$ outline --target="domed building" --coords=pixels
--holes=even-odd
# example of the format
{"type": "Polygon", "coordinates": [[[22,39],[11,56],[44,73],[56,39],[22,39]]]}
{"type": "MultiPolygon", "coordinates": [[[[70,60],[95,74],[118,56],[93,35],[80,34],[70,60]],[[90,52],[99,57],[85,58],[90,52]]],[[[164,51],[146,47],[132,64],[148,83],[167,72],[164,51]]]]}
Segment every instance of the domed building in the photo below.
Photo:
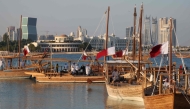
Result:
{"type": "Polygon", "coordinates": [[[41,51],[45,51],[46,50],[51,51],[50,47],[51,49],[52,47],[52,52],[79,52],[79,47],[81,43],[81,41],[74,41],[74,40],[73,36],[67,36],[66,34],[62,34],[62,35],[55,36],[55,37],[54,41],[44,42],[39,43],[39,44],[41,47],[41,51]]]}
{"type": "Polygon", "coordinates": [[[68,40],[68,36],[64,34],[63,34],[59,36],[55,36],[55,42],[65,42],[63,41],[68,40]]]}

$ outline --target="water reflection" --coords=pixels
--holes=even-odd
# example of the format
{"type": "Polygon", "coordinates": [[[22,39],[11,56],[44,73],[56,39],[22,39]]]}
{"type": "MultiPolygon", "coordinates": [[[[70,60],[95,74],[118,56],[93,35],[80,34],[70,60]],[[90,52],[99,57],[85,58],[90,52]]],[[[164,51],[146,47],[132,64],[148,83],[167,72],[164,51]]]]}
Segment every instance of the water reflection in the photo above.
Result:
{"type": "Polygon", "coordinates": [[[106,102],[106,109],[144,109],[144,103],[140,101],[133,101],[127,100],[123,100],[112,98],[108,96],[106,102]]]}
{"type": "Polygon", "coordinates": [[[36,83],[28,79],[7,79],[5,80],[0,80],[0,98],[1,96],[0,103],[0,109],[55,109],[98,109],[104,109],[105,105],[104,103],[104,99],[108,95],[104,94],[105,88],[104,84],[89,84],[91,85],[84,83],[36,83]],[[91,88],[91,91],[89,91],[89,88],[91,88]]]}
{"type": "Polygon", "coordinates": [[[0,98],[1,96],[0,103],[0,109],[125,109],[139,109],[143,108],[143,104],[141,103],[136,103],[136,105],[133,101],[117,100],[113,99],[107,96],[107,94],[105,84],[101,83],[88,84],[84,83],[35,83],[35,82],[28,79],[0,79],[0,98]]]}

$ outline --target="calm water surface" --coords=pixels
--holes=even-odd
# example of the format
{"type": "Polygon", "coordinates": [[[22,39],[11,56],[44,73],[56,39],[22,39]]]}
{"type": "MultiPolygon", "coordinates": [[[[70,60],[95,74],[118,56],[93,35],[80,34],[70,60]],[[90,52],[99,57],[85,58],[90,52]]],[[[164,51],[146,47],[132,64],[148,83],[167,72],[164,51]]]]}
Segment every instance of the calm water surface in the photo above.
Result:
{"type": "Polygon", "coordinates": [[[0,109],[143,109],[143,103],[141,102],[128,101],[124,100],[119,100],[108,97],[106,90],[105,84],[101,83],[90,84],[84,83],[36,83],[33,81],[29,79],[0,79],[0,109]]]}

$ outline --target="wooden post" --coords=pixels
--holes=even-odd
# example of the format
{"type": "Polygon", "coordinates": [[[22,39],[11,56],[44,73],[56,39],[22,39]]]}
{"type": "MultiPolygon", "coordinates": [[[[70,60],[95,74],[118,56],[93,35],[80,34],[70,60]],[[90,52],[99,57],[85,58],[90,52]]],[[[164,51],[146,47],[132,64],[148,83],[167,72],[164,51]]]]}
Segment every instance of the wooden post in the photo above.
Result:
{"type": "Polygon", "coordinates": [[[19,34],[20,32],[19,36],[20,36],[18,40],[20,41],[18,41],[19,45],[18,43],[19,50],[18,48],[19,52],[18,50],[19,54],[19,69],[21,69],[20,62],[21,61],[20,57],[21,45],[20,46],[22,35],[22,14],[21,16],[20,21],[20,25],[19,34]]]}
{"type": "Polygon", "coordinates": [[[185,91],[187,91],[188,87],[188,75],[185,75],[185,91]]]}
{"type": "Polygon", "coordinates": [[[141,38],[142,36],[142,17],[143,9],[143,5],[141,5],[140,20],[139,18],[140,26],[139,24],[140,29],[139,38],[139,51],[138,64],[138,68],[137,79],[141,78],[140,77],[140,72],[142,68],[141,65],[141,54],[142,50],[141,52],[142,44],[141,38]]]}
{"type": "Polygon", "coordinates": [[[133,52],[132,50],[133,54],[132,52],[133,56],[133,60],[135,60],[136,54],[136,41],[135,37],[136,33],[136,17],[137,15],[136,10],[136,6],[135,4],[134,11],[134,21],[133,34],[133,52]]]}
{"type": "Polygon", "coordinates": [[[180,78],[179,69],[178,72],[178,83],[180,83],[180,78]]]}
{"type": "Polygon", "coordinates": [[[156,70],[155,72],[156,69],[154,67],[154,84],[156,81],[156,70]]]}
{"type": "Polygon", "coordinates": [[[170,38],[169,43],[169,82],[171,87],[172,83],[172,70],[173,72],[172,67],[172,26],[173,28],[172,24],[173,22],[171,17],[170,19],[170,35],[169,40],[170,38]]]}
{"type": "Polygon", "coordinates": [[[146,70],[144,70],[145,78],[145,90],[147,87],[147,74],[146,70]]]}
{"type": "MultiPolygon", "coordinates": [[[[107,15],[107,19],[106,32],[106,37],[104,45],[105,43],[104,47],[106,47],[103,49],[107,49],[107,45],[108,41],[107,43],[108,39],[108,34],[109,20],[109,15],[110,7],[108,5],[107,15]]],[[[106,61],[106,56],[104,56],[104,65],[106,61]]]]}
{"type": "Polygon", "coordinates": [[[159,86],[159,94],[162,94],[162,88],[163,90],[162,86],[162,83],[163,79],[162,75],[160,75],[160,79],[159,86]]]}
{"type": "Polygon", "coordinates": [[[68,71],[71,71],[71,61],[67,62],[69,63],[68,68],[69,66],[68,71]]]}

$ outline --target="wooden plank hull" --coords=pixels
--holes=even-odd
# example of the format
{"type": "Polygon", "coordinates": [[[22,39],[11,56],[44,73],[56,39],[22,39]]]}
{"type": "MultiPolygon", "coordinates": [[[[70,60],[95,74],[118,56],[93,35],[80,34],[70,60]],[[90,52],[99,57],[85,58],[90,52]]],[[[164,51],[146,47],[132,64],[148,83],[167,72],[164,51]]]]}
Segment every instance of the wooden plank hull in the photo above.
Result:
{"type": "Polygon", "coordinates": [[[121,86],[123,85],[119,86],[114,86],[107,84],[106,85],[107,91],[109,96],[114,98],[121,99],[132,100],[139,101],[143,101],[142,96],[142,85],[127,85],[121,86]]]}
{"type": "Polygon", "coordinates": [[[57,76],[55,77],[35,77],[37,82],[83,82],[87,83],[90,79],[90,82],[105,82],[105,77],[103,76],[86,76],[76,77],[72,76],[66,77],[68,76],[63,76],[61,77],[57,76]]]}
{"type": "Polygon", "coordinates": [[[190,109],[190,104],[188,103],[183,95],[184,94],[175,94],[171,93],[173,94],[164,94],[158,95],[148,96],[144,96],[144,101],[145,109],[190,109]]]}

